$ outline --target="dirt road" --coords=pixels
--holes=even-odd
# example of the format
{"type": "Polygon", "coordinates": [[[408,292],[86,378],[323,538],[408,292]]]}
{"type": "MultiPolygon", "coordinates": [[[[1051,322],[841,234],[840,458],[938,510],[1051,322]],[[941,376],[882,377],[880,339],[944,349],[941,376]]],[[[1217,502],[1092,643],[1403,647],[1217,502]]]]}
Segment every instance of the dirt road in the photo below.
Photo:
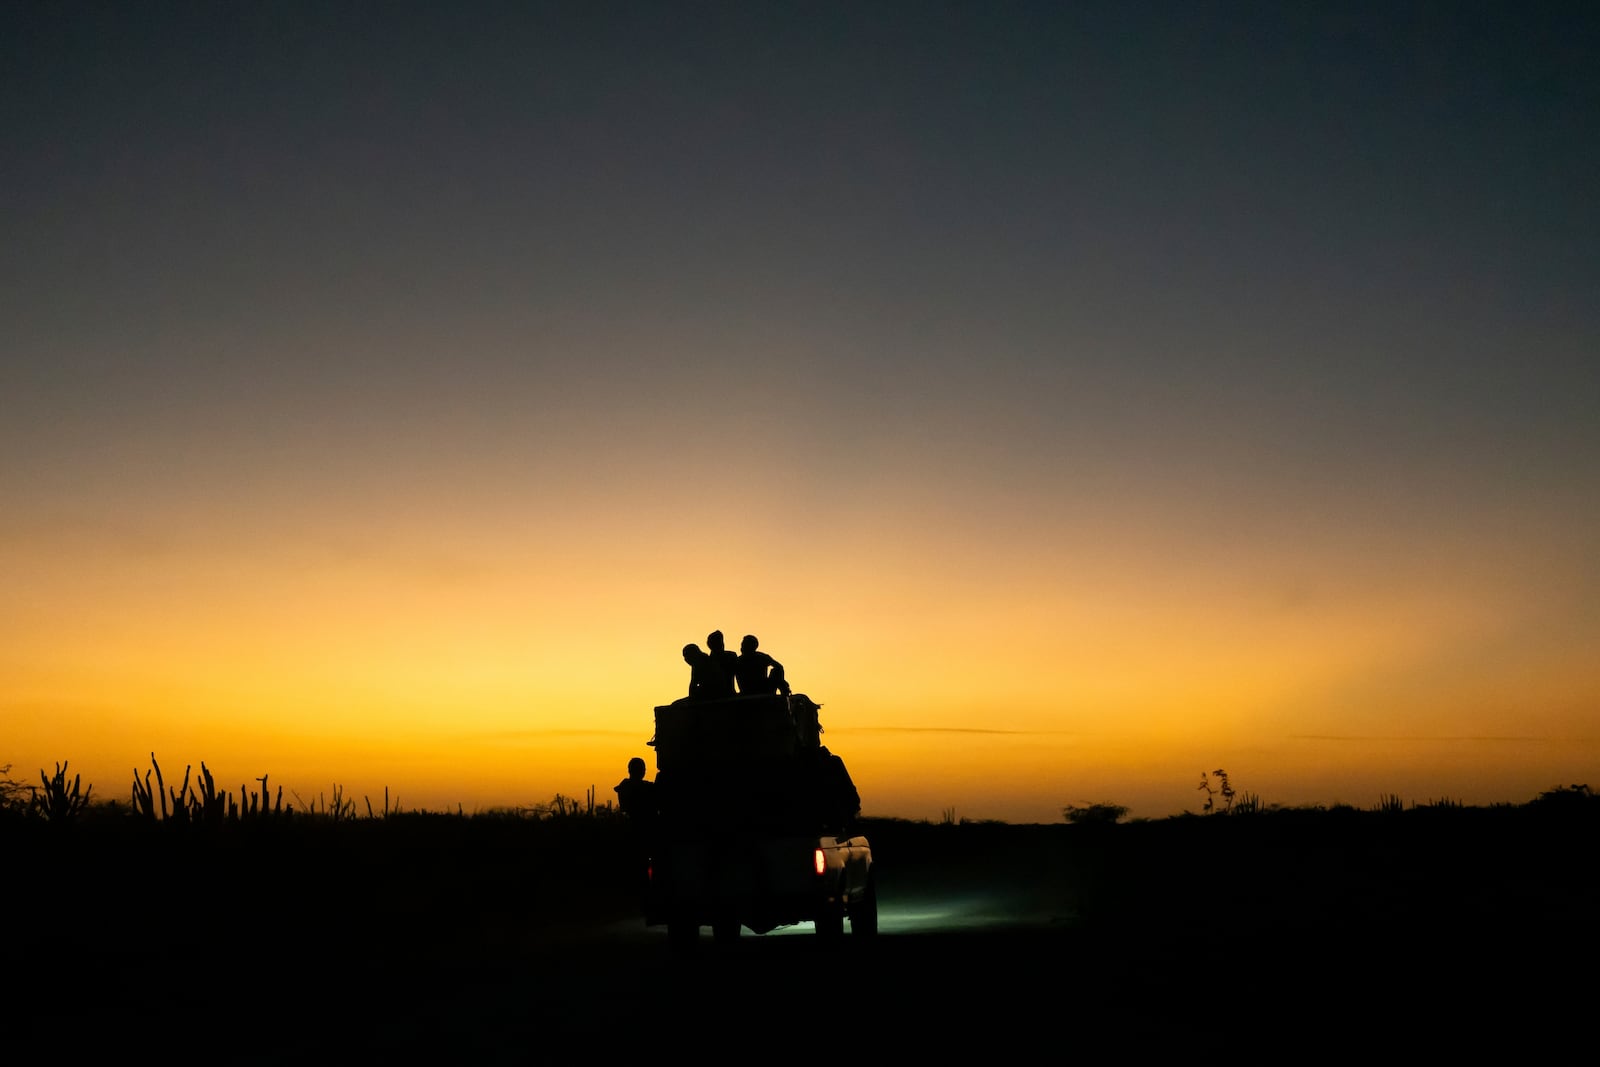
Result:
{"type": "Polygon", "coordinates": [[[1524,1060],[1586,1036],[1599,941],[1592,847],[1565,831],[1538,839],[1517,825],[1498,835],[1466,822],[1461,830],[1348,834],[1226,826],[1118,827],[1098,837],[1052,828],[882,828],[879,936],[824,948],[805,927],[743,938],[726,953],[705,942],[692,960],[670,957],[662,930],[644,928],[622,892],[573,894],[541,877],[549,865],[478,844],[418,861],[416,847],[353,857],[337,849],[281,876],[302,845],[287,841],[264,869],[260,847],[147,859],[148,845],[88,865],[13,909],[6,1050],[18,1063],[39,1054],[87,1064],[154,1055],[204,1064],[369,1063],[522,1064],[574,1058],[651,1056],[675,1050],[715,1062],[947,1058],[959,1052],[1010,1062],[1039,1053],[1126,1057],[1142,1047],[1203,1060],[1256,1046],[1275,1063],[1336,1049],[1366,1055],[1412,1047],[1430,1057],[1508,1047],[1524,1060]]]}

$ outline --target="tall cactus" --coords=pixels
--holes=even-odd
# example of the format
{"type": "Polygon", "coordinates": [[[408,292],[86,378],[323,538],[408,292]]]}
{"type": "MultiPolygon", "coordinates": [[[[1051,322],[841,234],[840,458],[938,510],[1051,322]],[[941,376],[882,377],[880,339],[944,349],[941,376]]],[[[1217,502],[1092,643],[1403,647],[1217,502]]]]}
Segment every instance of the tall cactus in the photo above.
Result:
{"type": "Polygon", "coordinates": [[[225,820],[229,794],[217,790],[213,776],[202,760],[200,779],[197,783],[192,805],[196,821],[202,825],[215,826],[221,825],[225,820]]]}
{"type": "Polygon", "coordinates": [[[47,777],[41,768],[40,776],[44,789],[42,796],[37,789],[31,787],[30,810],[51,822],[63,823],[75,820],[88,806],[93,786],[86,791],[81,789],[81,775],[74,776],[70,787],[66,780],[68,761],[57,763],[54,777],[47,777]]]}
{"type": "MultiPolygon", "coordinates": [[[[171,819],[175,822],[186,825],[190,820],[191,812],[188,803],[192,765],[186,765],[181,788],[168,790],[172,801],[171,819]]],[[[163,807],[165,814],[165,801],[163,807]]]]}
{"type": "Polygon", "coordinates": [[[136,767],[133,772],[132,793],[132,806],[137,815],[148,821],[156,822],[156,813],[154,796],[150,786],[151,770],[146,772],[142,783],[136,767]]]}
{"type": "Polygon", "coordinates": [[[157,793],[160,799],[161,817],[164,822],[168,817],[167,795],[163,776],[153,751],[151,755],[152,765],[155,771],[157,786],[157,793]]]}

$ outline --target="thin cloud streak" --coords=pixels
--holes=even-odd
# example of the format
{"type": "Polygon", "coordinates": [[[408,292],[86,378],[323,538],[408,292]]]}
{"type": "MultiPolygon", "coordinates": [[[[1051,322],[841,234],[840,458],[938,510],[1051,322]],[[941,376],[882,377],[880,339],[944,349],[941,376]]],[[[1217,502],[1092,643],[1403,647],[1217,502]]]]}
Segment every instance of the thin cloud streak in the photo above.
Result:
{"type": "Polygon", "coordinates": [[[1343,742],[1400,742],[1423,743],[1467,742],[1484,743],[1538,743],[1557,744],[1592,743],[1593,739],[1583,737],[1567,738],[1520,736],[1465,736],[1377,735],[1289,735],[1291,740],[1301,740],[1343,742]]]}
{"type": "Polygon", "coordinates": [[[639,731],[592,729],[546,729],[465,734],[457,735],[457,740],[468,740],[479,739],[497,741],[513,741],[537,739],[605,737],[635,737],[639,731]]]}
{"type": "Polygon", "coordinates": [[[927,727],[853,726],[846,728],[841,728],[839,732],[864,733],[931,734],[965,734],[1019,736],[1076,736],[1074,731],[1030,730],[1013,730],[951,727],[927,727]]]}

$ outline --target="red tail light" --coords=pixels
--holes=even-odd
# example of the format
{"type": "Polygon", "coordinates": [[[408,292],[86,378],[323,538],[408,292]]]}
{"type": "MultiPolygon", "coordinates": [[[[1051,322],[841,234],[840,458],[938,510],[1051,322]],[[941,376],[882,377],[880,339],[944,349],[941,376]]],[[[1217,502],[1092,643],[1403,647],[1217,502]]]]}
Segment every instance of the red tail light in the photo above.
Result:
{"type": "Polygon", "coordinates": [[[816,874],[820,876],[826,872],[827,866],[826,857],[823,849],[819,848],[814,850],[814,869],[816,874]]]}

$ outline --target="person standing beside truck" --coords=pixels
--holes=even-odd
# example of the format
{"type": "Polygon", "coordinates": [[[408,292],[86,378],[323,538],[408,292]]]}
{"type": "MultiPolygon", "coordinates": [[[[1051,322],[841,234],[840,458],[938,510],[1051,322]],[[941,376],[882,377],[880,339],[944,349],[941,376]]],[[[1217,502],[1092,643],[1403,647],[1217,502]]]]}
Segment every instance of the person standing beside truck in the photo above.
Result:
{"type": "Polygon", "coordinates": [[[655,783],[646,778],[647,768],[646,761],[638,756],[630,759],[627,766],[628,776],[615,787],[619,809],[634,824],[646,830],[652,829],[658,808],[655,796],[655,783]]]}
{"type": "Polygon", "coordinates": [[[628,761],[628,776],[615,787],[619,809],[628,823],[632,862],[642,900],[649,891],[649,868],[655,848],[656,831],[660,813],[656,784],[646,777],[647,765],[644,759],[635,756],[628,761]]]}

